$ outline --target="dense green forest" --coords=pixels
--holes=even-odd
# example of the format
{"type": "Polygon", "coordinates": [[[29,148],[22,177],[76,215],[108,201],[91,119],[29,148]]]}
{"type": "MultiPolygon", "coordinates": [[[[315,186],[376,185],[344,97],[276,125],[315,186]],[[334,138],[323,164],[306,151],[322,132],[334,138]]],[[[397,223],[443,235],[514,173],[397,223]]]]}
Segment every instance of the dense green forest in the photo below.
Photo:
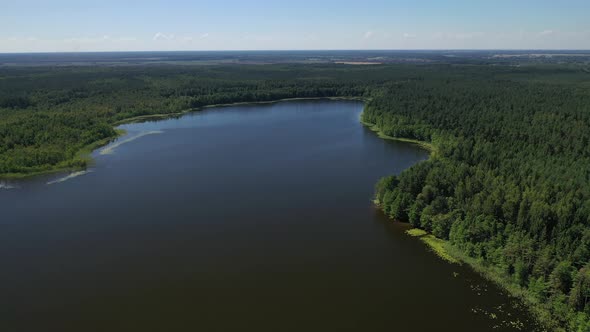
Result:
{"type": "Polygon", "coordinates": [[[271,65],[182,66],[178,65],[58,67],[0,67],[0,174],[27,174],[65,167],[84,167],[88,161],[78,153],[85,146],[117,136],[112,126],[125,119],[154,114],[173,114],[209,105],[239,102],[271,101],[286,98],[337,97],[361,97],[368,100],[362,121],[376,125],[385,135],[431,142],[436,151],[431,158],[408,169],[398,176],[385,177],[377,185],[376,199],[385,212],[393,218],[408,222],[448,241],[457,251],[533,303],[542,320],[553,328],[562,328],[572,331],[590,331],[590,72],[582,65],[506,66],[500,65],[384,65],[366,66],[281,64],[271,65]]]}
{"type": "Polygon", "coordinates": [[[553,328],[566,327],[572,331],[590,331],[590,157],[590,90],[585,82],[556,80],[550,75],[540,82],[540,73],[531,72],[524,75],[535,80],[480,79],[476,77],[428,77],[423,80],[385,85],[369,104],[363,116],[364,121],[375,124],[384,134],[432,142],[437,151],[432,158],[407,170],[400,175],[383,178],[377,186],[376,198],[385,212],[393,218],[404,220],[447,241],[494,277],[525,296],[534,306],[545,322],[553,321],[553,328]]]}

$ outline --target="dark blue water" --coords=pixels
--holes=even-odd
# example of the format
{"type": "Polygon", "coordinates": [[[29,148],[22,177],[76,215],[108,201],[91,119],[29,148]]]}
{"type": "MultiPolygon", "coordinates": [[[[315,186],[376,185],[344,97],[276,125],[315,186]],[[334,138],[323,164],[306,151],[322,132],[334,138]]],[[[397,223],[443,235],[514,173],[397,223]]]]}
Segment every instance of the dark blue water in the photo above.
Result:
{"type": "Polygon", "coordinates": [[[129,133],[105,149],[95,152],[96,164],[85,174],[63,180],[64,175],[44,177],[18,182],[3,182],[0,192],[0,295],[1,331],[448,331],[507,331],[511,322],[524,323],[527,331],[527,316],[493,285],[489,285],[465,267],[448,264],[436,257],[421,242],[404,234],[407,225],[391,223],[371,204],[374,183],[384,175],[395,174],[428,157],[426,152],[410,144],[382,140],[358,123],[363,104],[350,101],[304,101],[263,105],[241,106],[212,109],[169,120],[123,125],[129,133]]]}

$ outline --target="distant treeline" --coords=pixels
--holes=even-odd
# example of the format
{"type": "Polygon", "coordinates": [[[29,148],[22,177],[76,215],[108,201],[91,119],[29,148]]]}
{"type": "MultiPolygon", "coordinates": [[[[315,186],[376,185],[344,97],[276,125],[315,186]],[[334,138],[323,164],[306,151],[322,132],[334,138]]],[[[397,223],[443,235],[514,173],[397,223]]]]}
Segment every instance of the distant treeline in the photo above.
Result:
{"type": "Polygon", "coordinates": [[[18,68],[0,69],[0,174],[13,173],[32,173],[62,167],[76,167],[85,165],[86,159],[77,157],[77,152],[86,145],[117,135],[111,125],[118,121],[143,115],[174,113],[208,105],[241,102],[269,101],[286,98],[330,97],[337,96],[365,96],[368,92],[368,84],[360,70],[350,72],[334,66],[323,67],[283,66],[262,67],[256,66],[237,66],[215,67],[146,66],[142,67],[113,67],[18,68]]]}
{"type": "Polygon", "coordinates": [[[87,162],[76,153],[86,145],[116,136],[112,125],[119,121],[138,116],[175,113],[208,105],[242,102],[269,101],[286,98],[331,97],[362,97],[369,100],[363,116],[364,121],[374,124],[387,135],[431,142],[436,150],[432,158],[409,168],[400,175],[383,178],[377,186],[376,197],[384,211],[393,218],[409,222],[449,241],[455,248],[513,288],[517,288],[546,315],[543,320],[572,331],[590,331],[590,75],[582,66],[566,65],[525,66],[451,65],[405,65],[349,66],[338,65],[192,66],[151,65],[147,66],[1,68],[0,73],[0,174],[37,172],[60,167],[83,167],[87,162]]]}

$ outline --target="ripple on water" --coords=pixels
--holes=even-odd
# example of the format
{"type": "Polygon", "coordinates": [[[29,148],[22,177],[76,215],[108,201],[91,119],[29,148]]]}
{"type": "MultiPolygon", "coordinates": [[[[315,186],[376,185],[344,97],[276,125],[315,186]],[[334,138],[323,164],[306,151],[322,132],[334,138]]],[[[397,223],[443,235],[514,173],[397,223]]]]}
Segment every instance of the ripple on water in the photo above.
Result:
{"type": "Polygon", "coordinates": [[[92,170],[86,170],[84,171],[79,171],[71,173],[63,177],[47,182],[46,184],[49,185],[60,183],[74,178],[80,176],[87,174],[92,172],[92,170]]]}
{"type": "Polygon", "coordinates": [[[6,181],[0,181],[0,190],[4,190],[17,189],[18,187],[16,185],[6,181]]]}
{"type": "Polygon", "coordinates": [[[121,140],[117,141],[112,144],[107,146],[100,150],[99,154],[104,155],[105,155],[114,153],[115,149],[124,144],[128,143],[144,136],[163,133],[163,131],[155,130],[153,131],[142,132],[134,136],[121,140]]]}

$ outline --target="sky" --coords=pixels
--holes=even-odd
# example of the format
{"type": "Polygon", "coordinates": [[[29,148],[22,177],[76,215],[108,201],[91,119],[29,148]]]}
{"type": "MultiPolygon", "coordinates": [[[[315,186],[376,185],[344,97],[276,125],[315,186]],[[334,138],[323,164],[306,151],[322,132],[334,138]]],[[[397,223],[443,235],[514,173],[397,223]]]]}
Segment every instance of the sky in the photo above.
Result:
{"type": "Polygon", "coordinates": [[[0,52],[162,51],[181,50],[266,50],[447,49],[590,49],[590,0],[563,0],[559,1],[539,0],[359,0],[321,1],[298,0],[286,1],[259,0],[227,1],[222,0],[202,1],[170,0],[165,1],[85,0],[0,0],[0,52]]]}

